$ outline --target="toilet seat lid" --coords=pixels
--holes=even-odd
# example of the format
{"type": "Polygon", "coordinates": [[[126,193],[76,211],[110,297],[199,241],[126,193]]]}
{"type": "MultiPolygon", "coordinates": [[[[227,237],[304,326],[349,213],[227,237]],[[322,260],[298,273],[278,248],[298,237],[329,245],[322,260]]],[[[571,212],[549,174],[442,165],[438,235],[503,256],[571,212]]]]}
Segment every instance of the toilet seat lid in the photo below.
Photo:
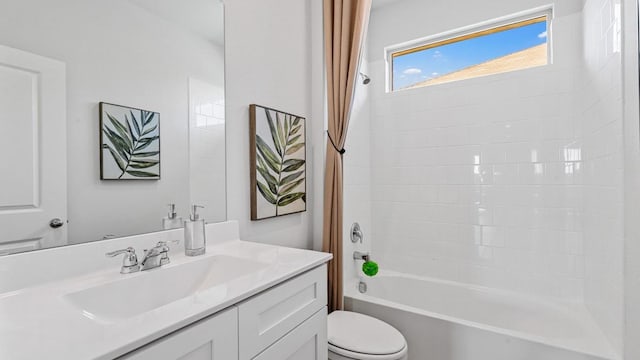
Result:
{"type": "Polygon", "coordinates": [[[350,351],[364,354],[381,355],[395,354],[401,351],[405,348],[406,344],[404,337],[399,331],[387,323],[380,320],[363,314],[346,311],[335,311],[328,315],[328,342],[337,347],[350,351]]]}

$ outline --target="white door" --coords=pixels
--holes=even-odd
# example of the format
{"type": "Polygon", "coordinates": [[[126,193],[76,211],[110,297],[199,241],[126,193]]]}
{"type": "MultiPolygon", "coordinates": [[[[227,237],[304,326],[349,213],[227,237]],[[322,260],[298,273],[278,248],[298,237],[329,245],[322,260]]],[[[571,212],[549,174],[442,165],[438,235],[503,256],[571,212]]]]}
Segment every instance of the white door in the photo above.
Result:
{"type": "Polygon", "coordinates": [[[0,162],[0,255],[66,244],[67,240],[66,220],[67,212],[66,167],[66,113],[65,64],[58,61],[0,45],[0,162]],[[55,219],[61,220],[57,225],[55,219]]]}
{"type": "Polygon", "coordinates": [[[237,308],[233,307],[221,313],[200,321],[195,324],[160,339],[119,359],[128,360],[238,360],[237,308]]]}

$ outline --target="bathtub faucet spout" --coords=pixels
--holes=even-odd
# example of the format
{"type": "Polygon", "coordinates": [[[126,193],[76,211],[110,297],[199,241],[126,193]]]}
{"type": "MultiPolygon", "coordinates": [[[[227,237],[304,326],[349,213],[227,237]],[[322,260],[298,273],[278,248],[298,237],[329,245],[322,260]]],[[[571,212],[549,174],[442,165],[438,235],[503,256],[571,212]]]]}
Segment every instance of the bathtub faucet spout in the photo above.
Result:
{"type": "Polygon", "coordinates": [[[361,260],[368,261],[370,260],[370,256],[368,252],[366,252],[354,251],[353,256],[354,259],[357,260],[361,260]]]}

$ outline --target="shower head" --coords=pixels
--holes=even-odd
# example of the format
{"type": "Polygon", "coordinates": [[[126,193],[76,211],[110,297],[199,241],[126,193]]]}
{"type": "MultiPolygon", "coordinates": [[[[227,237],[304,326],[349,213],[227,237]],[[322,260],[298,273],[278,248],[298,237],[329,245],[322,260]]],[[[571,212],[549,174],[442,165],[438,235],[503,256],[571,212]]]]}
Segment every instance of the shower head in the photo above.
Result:
{"type": "Polygon", "coordinates": [[[359,74],[362,78],[362,84],[366,85],[370,83],[371,79],[366,75],[361,72],[359,74]]]}

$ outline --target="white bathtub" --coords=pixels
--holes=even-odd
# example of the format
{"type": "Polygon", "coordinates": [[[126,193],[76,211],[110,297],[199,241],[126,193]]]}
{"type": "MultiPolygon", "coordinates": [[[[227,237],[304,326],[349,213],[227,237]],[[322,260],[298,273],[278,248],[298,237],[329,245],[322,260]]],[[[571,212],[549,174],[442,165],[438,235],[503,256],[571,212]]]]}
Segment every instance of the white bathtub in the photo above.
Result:
{"type": "Polygon", "coordinates": [[[361,295],[357,289],[357,283],[350,284],[345,292],[345,307],[350,310],[372,315],[393,325],[404,334],[408,342],[410,360],[586,360],[619,359],[585,308],[579,304],[563,304],[555,301],[523,295],[518,293],[472,286],[458,283],[387,272],[378,276],[366,280],[367,292],[361,295]]]}

